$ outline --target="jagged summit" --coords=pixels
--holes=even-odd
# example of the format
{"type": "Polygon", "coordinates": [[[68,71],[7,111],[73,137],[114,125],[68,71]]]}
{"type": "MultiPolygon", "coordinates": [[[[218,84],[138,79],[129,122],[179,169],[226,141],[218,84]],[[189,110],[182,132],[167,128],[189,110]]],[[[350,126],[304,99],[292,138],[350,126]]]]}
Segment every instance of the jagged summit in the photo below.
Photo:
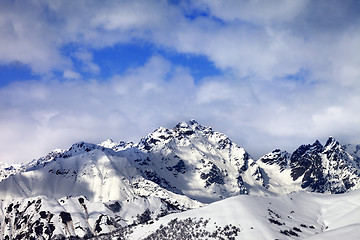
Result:
{"type": "Polygon", "coordinates": [[[191,119],[191,120],[185,122],[181,122],[177,124],[174,128],[174,129],[178,129],[179,131],[184,130],[189,130],[191,129],[195,131],[195,130],[202,131],[205,129],[208,129],[210,131],[213,129],[210,127],[205,127],[198,123],[195,119],[191,119]]]}
{"type": "Polygon", "coordinates": [[[141,139],[137,146],[140,149],[148,151],[157,145],[164,144],[172,140],[176,139],[180,140],[191,136],[200,135],[207,135],[212,133],[213,131],[211,127],[205,127],[199,124],[196,120],[192,119],[186,122],[181,122],[177,124],[174,128],[170,129],[164,127],[160,127],[155,130],[147,136],[141,139]]]}
{"type": "MultiPolygon", "coordinates": [[[[329,137],[324,146],[317,140],[312,144],[302,145],[291,154],[282,153],[279,149],[260,158],[261,166],[266,169],[270,169],[267,165],[275,164],[279,170],[284,179],[290,178],[297,186],[297,188],[324,193],[341,193],[360,188],[360,177],[359,164],[357,164],[356,158],[347,153],[344,147],[333,137],[329,137]]],[[[268,171],[271,175],[277,174],[277,171],[274,172],[268,171]]],[[[286,183],[282,183],[282,185],[286,185],[286,183]]]]}
{"type": "Polygon", "coordinates": [[[327,150],[338,148],[341,148],[342,146],[340,144],[334,137],[330,136],[326,142],[324,146],[324,150],[328,149],[327,150]]]}
{"type": "Polygon", "coordinates": [[[110,149],[117,146],[119,144],[115,142],[111,139],[108,139],[104,141],[98,144],[98,145],[103,147],[110,148],[110,149]]]}
{"type": "Polygon", "coordinates": [[[259,162],[262,162],[269,165],[275,165],[280,166],[280,172],[282,172],[290,163],[290,156],[291,156],[287,151],[283,151],[279,149],[275,149],[270,153],[266,154],[259,159],[259,162]]]}

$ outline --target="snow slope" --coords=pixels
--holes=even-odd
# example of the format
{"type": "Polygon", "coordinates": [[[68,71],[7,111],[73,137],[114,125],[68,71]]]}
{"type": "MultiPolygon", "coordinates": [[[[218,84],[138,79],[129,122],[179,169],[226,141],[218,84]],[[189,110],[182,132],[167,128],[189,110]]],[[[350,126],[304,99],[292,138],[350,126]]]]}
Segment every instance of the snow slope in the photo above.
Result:
{"type": "Polygon", "coordinates": [[[347,239],[358,239],[360,232],[360,190],[349,193],[336,195],[303,192],[298,192],[276,197],[271,197],[242,195],[216,202],[201,208],[166,216],[153,223],[135,227],[127,239],[222,239],[258,239],[340,239],[339,237],[347,239]]]}

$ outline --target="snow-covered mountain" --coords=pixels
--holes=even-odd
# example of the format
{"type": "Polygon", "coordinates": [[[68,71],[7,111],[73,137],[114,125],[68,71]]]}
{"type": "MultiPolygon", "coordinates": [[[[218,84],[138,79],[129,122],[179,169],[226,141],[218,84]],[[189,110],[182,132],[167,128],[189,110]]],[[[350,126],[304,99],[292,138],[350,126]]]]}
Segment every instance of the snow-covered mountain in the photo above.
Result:
{"type": "Polygon", "coordinates": [[[239,194],[247,194],[251,192],[257,193],[267,191],[263,186],[263,181],[259,167],[246,151],[232,142],[227,136],[221,133],[213,131],[210,127],[204,127],[193,120],[187,123],[181,123],[177,125],[172,129],[160,128],[141,140],[137,147],[147,157],[134,161],[138,163],[138,167],[147,178],[153,180],[168,189],[176,193],[183,194],[199,201],[207,203],[239,194]],[[156,178],[164,179],[167,181],[160,181],[152,176],[156,178]]]}
{"type": "Polygon", "coordinates": [[[242,148],[233,143],[227,136],[192,120],[178,124],[172,129],[160,127],[137,143],[127,142],[116,143],[109,139],[99,144],[80,142],[73,145],[67,150],[55,150],[44,157],[26,164],[14,166],[0,165],[0,239],[38,239],[42,237],[46,239],[54,239],[73,236],[88,237],[102,236],[106,239],[109,235],[126,236],[137,226],[169,214],[198,208],[226,198],[242,195],[258,195],[248,199],[265,199],[301,190],[324,193],[342,193],[358,189],[360,185],[359,155],[360,151],[358,145],[349,145],[341,146],[334,138],[330,138],[323,147],[317,140],[314,144],[301,146],[291,154],[277,149],[256,161],[242,148]]]}
{"type": "Polygon", "coordinates": [[[16,164],[18,165],[9,165],[5,163],[0,162],[0,181],[7,178],[12,175],[16,174],[17,172],[21,171],[21,169],[22,165],[16,164]]]}
{"type": "Polygon", "coordinates": [[[0,184],[0,192],[4,198],[11,197],[34,197],[40,195],[44,195],[51,198],[59,198],[70,195],[74,196],[83,195],[89,199],[97,201],[122,200],[133,195],[135,185],[141,185],[145,182],[155,184],[168,192],[187,196],[200,202],[207,203],[239,194],[248,194],[251,190],[255,193],[264,191],[260,168],[244,149],[231,142],[225,135],[214,131],[208,127],[203,127],[193,120],[188,123],[180,123],[174,129],[159,128],[141,140],[135,147],[133,143],[121,143],[117,145],[109,140],[101,144],[79,143],[74,144],[69,150],[52,152],[47,156],[31,163],[19,173],[5,179],[0,184]]]}
{"type": "MultiPolygon", "coordinates": [[[[269,187],[279,189],[276,191],[288,192],[292,187],[294,191],[302,189],[315,192],[326,193],[342,193],[360,188],[360,175],[359,160],[356,156],[356,152],[351,154],[345,150],[350,147],[343,146],[331,136],[324,146],[317,140],[312,144],[302,145],[291,154],[277,149],[261,158],[257,162],[260,167],[265,171],[269,178],[269,187]]],[[[356,150],[356,146],[351,148],[356,150]]]]}
{"type": "Polygon", "coordinates": [[[143,177],[142,174],[130,160],[120,154],[112,149],[99,145],[83,143],[78,143],[50,160],[44,158],[20,172],[5,179],[0,182],[0,194],[3,199],[1,203],[2,214],[1,223],[0,239],[6,239],[6,235],[12,239],[28,239],[32,237],[37,240],[41,235],[47,239],[66,236],[74,236],[89,237],[105,233],[124,226],[142,223],[143,219],[160,217],[169,213],[181,211],[202,206],[203,204],[184,195],[176,194],[161,187],[156,183],[143,177]]]}

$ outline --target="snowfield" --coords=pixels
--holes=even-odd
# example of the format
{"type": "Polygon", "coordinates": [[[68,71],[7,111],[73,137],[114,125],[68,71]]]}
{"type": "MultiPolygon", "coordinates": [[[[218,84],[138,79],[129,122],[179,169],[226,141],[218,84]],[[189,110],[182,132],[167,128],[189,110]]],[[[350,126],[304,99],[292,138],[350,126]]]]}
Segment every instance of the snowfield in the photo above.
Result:
{"type": "Polygon", "coordinates": [[[337,240],[341,238],[346,239],[359,239],[360,233],[360,191],[357,190],[353,192],[339,195],[324,194],[303,192],[297,192],[277,197],[252,196],[246,195],[238,196],[216,202],[204,207],[180,213],[168,215],[151,224],[139,226],[135,228],[133,233],[129,235],[129,239],[169,239],[168,236],[172,236],[172,239],[208,239],[213,233],[219,229],[226,230],[226,226],[231,229],[240,229],[237,231],[229,231],[222,234],[218,233],[214,239],[219,239],[220,235],[225,239],[270,239],[332,239],[337,240]],[[201,219],[210,221],[205,226],[198,227],[190,226],[191,230],[186,230],[187,226],[181,226],[181,223],[175,228],[165,228],[176,218],[178,222],[185,221],[190,218],[193,223],[201,219]],[[194,238],[195,232],[201,232],[204,237],[194,238]]]}

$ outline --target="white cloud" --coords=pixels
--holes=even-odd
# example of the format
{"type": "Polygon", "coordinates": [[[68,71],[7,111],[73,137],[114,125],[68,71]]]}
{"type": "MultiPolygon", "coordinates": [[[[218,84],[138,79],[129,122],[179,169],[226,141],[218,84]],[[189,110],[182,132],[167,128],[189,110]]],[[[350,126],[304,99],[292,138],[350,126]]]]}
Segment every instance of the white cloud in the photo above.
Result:
{"type": "Polygon", "coordinates": [[[57,2],[40,1],[36,3],[23,1],[18,4],[8,1],[3,5],[0,23],[1,27],[0,62],[9,62],[18,61],[30,65],[35,72],[45,73],[50,70],[66,70],[72,67],[71,60],[59,51],[62,46],[74,43],[84,47],[79,51],[75,50],[73,55],[82,61],[84,70],[99,74],[99,66],[93,61],[90,49],[94,47],[99,48],[111,46],[118,43],[131,42],[135,39],[176,50],[180,52],[204,55],[214,62],[215,66],[226,70],[231,69],[241,76],[256,76],[263,79],[270,79],[288,74],[294,74],[303,68],[309,69],[314,75],[326,80],[336,78],[337,73],[344,72],[340,77],[344,76],[353,78],[357,77],[358,56],[353,49],[359,49],[359,26],[360,20],[353,6],[356,2],[350,1],[340,5],[336,1],[324,2],[278,0],[274,2],[262,1],[228,1],[224,2],[208,1],[194,2],[186,7],[174,5],[159,1],[108,1],[104,2],[92,1],[83,2],[65,1],[57,2]],[[209,11],[209,17],[205,16],[190,20],[183,14],[195,10],[209,11]],[[336,69],[337,67],[351,64],[349,68],[336,69]],[[219,19],[220,23],[212,17],[219,19]],[[333,72],[327,75],[323,74],[333,72]],[[351,72],[351,76],[347,76],[351,72]]]}
{"type": "Polygon", "coordinates": [[[73,55],[76,59],[80,60],[83,66],[82,65],[82,69],[84,72],[88,72],[96,74],[100,73],[100,67],[96,64],[93,61],[93,54],[90,52],[86,50],[82,49],[83,50],[79,50],[73,53],[73,55]]]}
{"type": "Polygon", "coordinates": [[[54,148],[68,148],[73,142],[83,140],[99,142],[110,137],[120,140],[130,140],[137,141],[165,121],[181,119],[182,111],[189,106],[187,100],[194,86],[192,78],[185,69],[175,66],[171,66],[169,62],[160,57],[154,56],[145,65],[136,69],[132,69],[125,73],[105,82],[77,80],[35,82],[37,81],[21,82],[0,89],[0,109],[2,113],[0,117],[0,131],[2,135],[0,139],[0,161],[29,161],[33,157],[39,157],[54,148]],[[22,151],[16,151],[19,147],[22,151]],[[180,103],[184,104],[181,108],[180,103]]]}
{"type": "Polygon", "coordinates": [[[58,49],[54,47],[58,40],[54,38],[56,36],[54,28],[45,21],[41,7],[37,7],[36,5],[26,1],[17,2],[9,1],[2,1],[0,8],[0,35],[2,36],[0,39],[0,63],[10,63],[18,61],[24,64],[28,64],[34,72],[42,73],[46,73],[51,70],[65,67],[70,64],[68,60],[62,57],[58,49]]]}
{"type": "Polygon", "coordinates": [[[129,70],[122,75],[117,75],[105,82],[80,80],[32,82],[21,82],[1,89],[0,94],[0,123],[0,131],[3,135],[0,139],[0,160],[5,161],[28,161],[32,158],[38,157],[55,148],[66,148],[76,141],[83,140],[93,142],[99,142],[108,138],[136,141],[159,126],[171,127],[179,121],[195,118],[205,125],[210,125],[216,130],[225,132],[236,142],[246,148],[251,154],[258,156],[277,147],[285,148],[291,150],[302,143],[337,134],[343,139],[355,139],[360,133],[360,114],[357,107],[359,100],[356,91],[339,88],[335,90],[324,85],[290,88],[280,81],[276,84],[270,82],[267,86],[253,84],[251,80],[237,79],[230,75],[219,78],[207,79],[196,85],[187,69],[173,65],[168,60],[155,55],[143,66],[129,70]],[[350,94],[350,98],[344,98],[345,94],[350,94]]]}
{"type": "Polygon", "coordinates": [[[360,47],[360,20],[355,1],[290,1],[281,0],[270,3],[266,1],[199,1],[174,5],[164,1],[70,1],[1,1],[0,6],[0,65],[18,62],[30,66],[33,72],[42,74],[46,80],[16,83],[0,89],[0,161],[27,161],[54,148],[65,148],[75,141],[82,140],[98,142],[110,137],[119,140],[137,140],[160,125],[169,127],[179,121],[193,118],[224,132],[255,155],[269,151],[276,147],[291,149],[300,144],[330,135],[339,136],[344,140],[358,140],[360,133],[359,93],[360,89],[360,56],[357,51],[360,47]],[[188,69],[174,64],[159,55],[153,57],[142,66],[128,69],[122,74],[103,79],[101,66],[97,64],[92,51],[124,43],[133,43],[137,41],[148,43],[155,48],[164,48],[175,53],[187,53],[204,56],[224,72],[218,77],[206,77],[195,82],[188,69]],[[94,74],[99,80],[84,80],[80,72],[94,74]],[[53,80],[52,74],[55,70],[63,73],[63,79],[53,80]],[[184,14],[190,15],[198,11],[205,13],[192,19],[184,14]],[[76,46],[64,54],[63,47],[76,46]],[[79,61],[78,66],[72,61],[79,61]]]}
{"type": "Polygon", "coordinates": [[[66,79],[77,79],[81,78],[81,75],[78,73],[71,70],[65,70],[63,73],[63,77],[66,79]]]}
{"type": "Polygon", "coordinates": [[[214,16],[216,16],[226,21],[234,21],[238,20],[242,21],[246,21],[250,23],[262,24],[274,21],[287,21],[291,20],[297,16],[302,10],[308,1],[275,0],[270,2],[268,1],[239,1],[235,0],[225,1],[216,1],[203,0],[199,1],[195,1],[193,2],[196,6],[205,10],[208,8],[214,16]]]}

